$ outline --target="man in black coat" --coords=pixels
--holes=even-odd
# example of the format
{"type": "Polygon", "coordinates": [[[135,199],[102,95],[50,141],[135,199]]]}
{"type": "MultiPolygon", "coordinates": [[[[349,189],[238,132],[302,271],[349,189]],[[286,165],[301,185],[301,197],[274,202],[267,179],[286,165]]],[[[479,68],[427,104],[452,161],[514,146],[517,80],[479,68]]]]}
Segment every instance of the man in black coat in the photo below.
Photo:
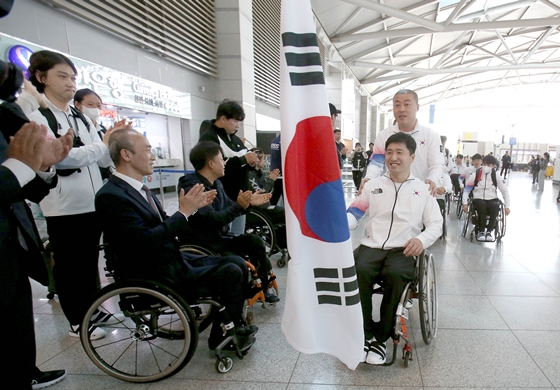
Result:
{"type": "Polygon", "coordinates": [[[234,101],[224,100],[218,107],[216,115],[216,119],[211,121],[211,126],[199,137],[199,142],[209,141],[218,144],[222,149],[223,153],[223,157],[226,162],[224,175],[221,179],[225,192],[231,200],[236,201],[239,190],[243,189],[247,180],[247,166],[255,166],[259,159],[256,154],[247,150],[242,141],[236,134],[239,128],[239,123],[245,119],[245,114],[241,105],[234,101]]]}
{"type": "MultiPolygon", "coordinates": [[[[179,196],[179,210],[171,216],[166,215],[158,200],[143,183],[144,176],[152,174],[155,158],[147,138],[133,129],[116,130],[111,136],[109,143],[109,150],[117,170],[106,184],[97,192],[95,203],[96,211],[100,217],[104,238],[116,256],[115,273],[123,277],[152,278],[156,277],[169,279],[184,290],[179,291],[188,301],[209,294],[218,297],[236,326],[236,334],[241,337],[241,350],[255,342],[254,334],[259,329],[255,326],[242,326],[242,312],[245,286],[248,279],[247,268],[244,260],[237,256],[195,256],[180,252],[176,236],[188,234],[191,216],[199,209],[211,203],[215,196],[215,191],[204,192],[204,187],[200,185],[187,192],[181,192],[179,196]]],[[[209,340],[209,349],[214,349],[223,339],[218,317],[212,328],[209,340]]]]}
{"type": "Polygon", "coordinates": [[[0,311],[9,315],[10,321],[1,321],[0,332],[5,335],[4,350],[10,352],[9,359],[4,359],[3,368],[4,372],[14,374],[10,379],[13,389],[33,389],[32,385],[45,387],[64,379],[65,370],[42,372],[36,367],[36,349],[31,289],[28,275],[44,285],[48,285],[48,278],[42,254],[42,244],[31,213],[24,199],[39,202],[57,182],[54,173],[36,173],[45,170],[66,157],[72,144],[72,132],[56,141],[46,139],[47,129],[34,123],[27,123],[12,137],[9,147],[2,133],[0,135],[0,251],[2,257],[0,264],[0,283],[2,290],[0,297],[0,311]]]}
{"type": "MultiPolygon", "coordinates": [[[[224,162],[221,147],[213,142],[199,142],[191,151],[189,157],[195,169],[195,173],[186,175],[179,179],[179,190],[184,192],[201,185],[208,191],[216,191],[216,198],[205,207],[201,208],[192,218],[193,231],[188,234],[178,237],[185,243],[202,245],[220,253],[232,253],[242,256],[247,256],[257,269],[262,285],[266,286],[271,268],[270,262],[267,256],[265,243],[257,234],[243,234],[236,236],[230,234],[228,225],[236,218],[246,213],[249,206],[258,206],[270,201],[271,194],[263,194],[259,191],[253,194],[250,190],[244,192],[239,189],[236,201],[232,201],[227,195],[222,184],[218,179],[224,175],[224,162]]],[[[265,300],[270,303],[279,302],[279,297],[264,290],[265,300]]]]}

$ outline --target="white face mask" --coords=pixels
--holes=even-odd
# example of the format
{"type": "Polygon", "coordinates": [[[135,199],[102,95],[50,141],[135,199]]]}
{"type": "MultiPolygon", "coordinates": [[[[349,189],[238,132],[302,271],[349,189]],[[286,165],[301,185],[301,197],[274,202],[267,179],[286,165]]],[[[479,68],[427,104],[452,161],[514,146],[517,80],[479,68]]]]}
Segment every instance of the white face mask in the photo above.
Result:
{"type": "Polygon", "coordinates": [[[90,118],[93,122],[97,122],[97,121],[100,116],[101,111],[97,108],[92,108],[84,106],[82,106],[82,110],[83,114],[90,118]]]}
{"type": "Polygon", "coordinates": [[[483,166],[482,167],[482,171],[485,175],[486,174],[491,172],[493,168],[485,165],[483,166]]]}

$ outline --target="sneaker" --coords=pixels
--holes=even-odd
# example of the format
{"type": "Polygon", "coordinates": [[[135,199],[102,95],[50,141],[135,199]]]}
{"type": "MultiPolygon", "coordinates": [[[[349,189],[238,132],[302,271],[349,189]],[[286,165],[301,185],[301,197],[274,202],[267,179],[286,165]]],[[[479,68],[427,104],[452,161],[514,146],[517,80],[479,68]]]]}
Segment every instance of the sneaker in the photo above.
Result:
{"type": "Polygon", "coordinates": [[[33,390],[37,389],[41,389],[50,386],[63,380],[66,374],[65,370],[56,370],[50,371],[41,372],[39,376],[35,378],[31,381],[32,388],[33,390]]]}
{"type": "Polygon", "coordinates": [[[371,342],[373,339],[371,340],[365,340],[364,346],[363,353],[362,357],[360,361],[362,362],[366,362],[366,359],[370,348],[371,342]]]}
{"type": "Polygon", "coordinates": [[[270,303],[276,303],[280,301],[280,298],[274,294],[268,293],[269,292],[264,292],[265,300],[265,302],[270,303]]]}
{"type": "MultiPolygon", "coordinates": [[[[90,335],[90,340],[95,340],[100,339],[106,336],[106,332],[102,329],[101,328],[93,327],[93,329],[90,335]]],[[[77,338],[81,337],[80,336],[80,329],[79,325],[71,325],[70,328],[69,332],[69,336],[77,338]]]]}
{"type": "Polygon", "coordinates": [[[409,298],[405,303],[404,307],[407,309],[409,309],[413,307],[413,302],[412,298],[409,298]]]}
{"type": "Polygon", "coordinates": [[[374,365],[380,365],[386,363],[386,343],[381,343],[374,339],[371,342],[369,352],[366,359],[366,363],[374,365]]]}
{"type": "Polygon", "coordinates": [[[93,315],[90,320],[91,322],[101,326],[106,325],[114,325],[123,322],[126,318],[124,314],[120,313],[110,314],[111,313],[106,313],[99,311],[98,313],[93,315]]]}
{"type": "Polygon", "coordinates": [[[485,236],[485,241],[490,242],[494,241],[493,240],[493,236],[491,232],[487,232],[485,236]]]}
{"type": "Polygon", "coordinates": [[[477,241],[486,241],[486,240],[485,236],[486,238],[485,232],[482,231],[477,234],[477,241]]]}

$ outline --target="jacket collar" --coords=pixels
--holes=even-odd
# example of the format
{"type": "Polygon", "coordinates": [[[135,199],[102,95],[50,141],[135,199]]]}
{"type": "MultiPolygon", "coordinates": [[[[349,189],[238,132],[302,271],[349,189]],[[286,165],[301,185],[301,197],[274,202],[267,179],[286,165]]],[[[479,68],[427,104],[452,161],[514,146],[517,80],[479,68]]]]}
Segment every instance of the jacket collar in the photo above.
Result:
{"type": "MultiPolygon", "coordinates": [[[[129,184],[123,180],[113,175],[112,174],[108,181],[112,183],[119,187],[129,195],[137,206],[141,208],[146,212],[150,214],[156,218],[160,221],[160,217],[156,215],[155,210],[153,210],[146,199],[135,189],[129,184]]],[[[154,200],[154,202],[158,208],[164,219],[165,219],[163,211],[160,207],[158,202],[154,200]]]]}

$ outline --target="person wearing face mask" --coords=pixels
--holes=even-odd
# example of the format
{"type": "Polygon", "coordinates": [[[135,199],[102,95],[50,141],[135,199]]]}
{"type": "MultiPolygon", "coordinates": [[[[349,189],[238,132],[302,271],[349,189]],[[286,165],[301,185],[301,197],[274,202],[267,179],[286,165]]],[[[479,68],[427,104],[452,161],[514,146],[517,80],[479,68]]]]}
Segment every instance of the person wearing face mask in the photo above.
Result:
{"type": "MultiPolygon", "coordinates": [[[[74,96],[74,107],[81,112],[92,121],[101,139],[108,130],[98,121],[101,113],[102,101],[99,95],[90,89],[79,89],[74,96]]],[[[109,166],[108,168],[100,167],[100,170],[103,181],[109,178],[115,167],[109,166]]]]}
{"type": "Polygon", "coordinates": [[[496,160],[493,156],[487,155],[482,160],[482,167],[476,170],[467,180],[464,191],[463,202],[463,210],[466,214],[468,210],[468,199],[471,192],[473,199],[472,203],[478,214],[478,223],[479,231],[476,238],[479,241],[493,241],[492,232],[483,228],[486,224],[486,219],[489,215],[488,227],[493,230],[500,208],[497,190],[501,192],[504,201],[506,217],[510,212],[510,200],[508,188],[504,184],[500,175],[495,170],[496,160]]]}

